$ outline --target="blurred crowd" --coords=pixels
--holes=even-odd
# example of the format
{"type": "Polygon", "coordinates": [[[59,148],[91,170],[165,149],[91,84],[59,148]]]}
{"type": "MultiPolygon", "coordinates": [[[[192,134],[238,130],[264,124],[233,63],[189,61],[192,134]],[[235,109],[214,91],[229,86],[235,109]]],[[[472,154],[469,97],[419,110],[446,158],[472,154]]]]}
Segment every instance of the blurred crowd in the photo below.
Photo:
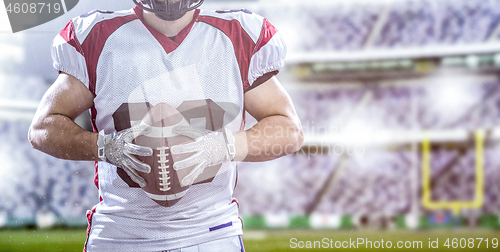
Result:
{"type": "Polygon", "coordinates": [[[8,218],[16,224],[32,224],[35,220],[38,213],[51,213],[61,221],[69,223],[85,221],[85,212],[98,202],[98,193],[93,181],[94,173],[93,162],[83,162],[60,160],[33,149],[27,141],[27,133],[30,122],[0,122],[0,141],[4,143],[0,147],[2,166],[0,170],[0,213],[6,213],[8,218]]]}
{"type": "Polygon", "coordinates": [[[438,45],[448,45],[475,44],[485,42],[489,39],[498,40],[499,36],[495,31],[500,19],[500,1],[496,0],[475,1],[463,0],[405,0],[403,1],[350,1],[338,2],[340,1],[302,3],[298,4],[286,3],[278,9],[267,6],[254,11],[267,17],[280,28],[284,29],[287,34],[293,30],[301,36],[286,35],[290,38],[294,37],[301,42],[293,41],[293,50],[306,51],[351,51],[363,49],[368,41],[370,47],[379,48],[407,48],[438,45]],[[287,19],[282,26],[280,16],[284,13],[290,14],[300,20],[287,19]],[[372,35],[373,30],[376,34],[372,35]]]}

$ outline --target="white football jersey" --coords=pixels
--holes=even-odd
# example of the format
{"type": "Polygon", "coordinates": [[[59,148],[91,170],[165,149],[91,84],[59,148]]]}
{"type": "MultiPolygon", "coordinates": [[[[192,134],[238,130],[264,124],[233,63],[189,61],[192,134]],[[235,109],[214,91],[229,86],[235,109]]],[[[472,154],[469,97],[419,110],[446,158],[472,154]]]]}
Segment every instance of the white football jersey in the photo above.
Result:
{"type": "MultiPolygon", "coordinates": [[[[172,40],[147,25],[142,18],[142,9],[135,7],[129,10],[116,12],[93,11],[71,20],[53,41],[52,54],[55,69],[72,75],[84,83],[95,96],[91,116],[95,131],[104,130],[106,134],[134,126],[149,109],[159,103],[166,103],[180,111],[192,111],[182,115],[193,126],[216,130],[225,125],[234,132],[241,130],[244,123],[244,93],[251,88],[255,80],[264,74],[279,70],[283,66],[286,49],[283,39],[272,25],[266,19],[247,10],[231,11],[213,11],[195,10],[194,20],[172,40]]],[[[237,178],[235,162],[224,163],[214,177],[194,184],[172,206],[163,206],[150,199],[142,189],[130,179],[122,169],[105,162],[97,162],[95,183],[99,190],[101,201],[87,215],[89,220],[88,235],[85,245],[85,251],[159,251],[189,246],[230,236],[242,235],[242,223],[238,216],[237,202],[232,197],[237,178]]]]}

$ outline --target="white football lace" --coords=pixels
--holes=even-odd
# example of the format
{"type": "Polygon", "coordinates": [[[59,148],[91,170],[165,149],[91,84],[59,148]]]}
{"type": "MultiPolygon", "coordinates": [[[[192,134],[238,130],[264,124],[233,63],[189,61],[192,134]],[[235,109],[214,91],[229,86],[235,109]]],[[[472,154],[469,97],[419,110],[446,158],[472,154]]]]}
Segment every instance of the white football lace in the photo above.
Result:
{"type": "Polygon", "coordinates": [[[161,165],[158,168],[160,169],[159,173],[161,182],[159,184],[161,188],[159,189],[162,191],[166,191],[170,190],[169,184],[170,185],[169,179],[170,181],[169,173],[168,169],[170,166],[166,164],[170,161],[166,158],[170,155],[166,152],[169,148],[170,147],[163,146],[161,147],[156,148],[159,152],[160,153],[156,155],[160,158],[157,162],[161,165]]]}

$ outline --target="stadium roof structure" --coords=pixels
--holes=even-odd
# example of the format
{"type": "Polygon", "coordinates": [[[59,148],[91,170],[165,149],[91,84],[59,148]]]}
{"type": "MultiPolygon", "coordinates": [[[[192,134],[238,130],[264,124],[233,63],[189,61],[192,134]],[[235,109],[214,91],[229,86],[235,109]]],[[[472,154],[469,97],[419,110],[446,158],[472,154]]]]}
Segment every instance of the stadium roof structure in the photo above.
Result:
{"type": "Polygon", "coordinates": [[[442,45],[438,46],[433,46],[393,49],[372,49],[355,51],[321,52],[311,52],[291,53],[287,58],[287,64],[314,64],[321,63],[344,62],[344,63],[353,62],[394,60],[407,59],[417,59],[440,58],[463,55],[464,56],[486,54],[493,54],[500,53],[500,43],[488,43],[484,44],[459,45],[455,46],[446,46],[442,45]]]}
{"type": "MultiPolygon", "coordinates": [[[[436,130],[396,131],[384,131],[373,134],[359,134],[355,135],[351,134],[318,134],[314,135],[310,134],[305,136],[305,140],[303,146],[315,146],[319,147],[334,146],[351,146],[378,147],[404,145],[408,145],[417,143],[421,143],[424,139],[428,139],[433,143],[462,143],[472,141],[474,136],[473,131],[465,129],[447,129],[445,130],[436,130]]],[[[486,139],[496,140],[500,139],[500,128],[485,129],[486,135],[486,139]]]]}
{"type": "MultiPolygon", "coordinates": [[[[296,38],[300,40],[307,36],[309,41],[319,40],[309,44],[301,50],[291,50],[287,59],[287,64],[306,64],[340,62],[378,61],[404,59],[439,58],[454,56],[462,56],[500,53],[500,12],[496,11],[498,3],[478,0],[466,1],[448,1],[406,0],[398,1],[387,0],[368,2],[364,1],[336,2],[335,1],[303,3],[301,8],[316,4],[309,18],[304,19],[305,24],[296,23],[292,25],[303,25],[314,32],[308,35],[296,38]]],[[[292,28],[292,33],[296,33],[296,28],[292,28]]]]}
{"type": "Polygon", "coordinates": [[[16,100],[4,99],[0,99],[0,121],[31,121],[40,102],[25,100],[27,101],[16,100]]]}

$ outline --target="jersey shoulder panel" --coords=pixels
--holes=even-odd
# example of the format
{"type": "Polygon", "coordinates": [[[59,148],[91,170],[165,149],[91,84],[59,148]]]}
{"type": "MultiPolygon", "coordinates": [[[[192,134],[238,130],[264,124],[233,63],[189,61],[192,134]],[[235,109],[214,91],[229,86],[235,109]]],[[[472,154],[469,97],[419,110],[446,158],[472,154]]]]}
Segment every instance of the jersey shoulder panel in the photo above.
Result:
{"type": "Polygon", "coordinates": [[[207,18],[220,19],[228,21],[238,21],[242,29],[247,33],[255,44],[259,38],[264,21],[263,17],[257,14],[245,9],[241,9],[239,10],[201,10],[199,18],[207,18]]]}
{"type": "Polygon", "coordinates": [[[93,10],[72,19],[71,21],[73,24],[76,36],[82,44],[88,36],[92,31],[96,25],[102,22],[107,21],[115,20],[118,22],[124,23],[130,21],[131,17],[133,19],[137,18],[133,9],[117,11],[93,10]],[[124,17],[129,17],[128,19],[124,19],[124,17]]]}

